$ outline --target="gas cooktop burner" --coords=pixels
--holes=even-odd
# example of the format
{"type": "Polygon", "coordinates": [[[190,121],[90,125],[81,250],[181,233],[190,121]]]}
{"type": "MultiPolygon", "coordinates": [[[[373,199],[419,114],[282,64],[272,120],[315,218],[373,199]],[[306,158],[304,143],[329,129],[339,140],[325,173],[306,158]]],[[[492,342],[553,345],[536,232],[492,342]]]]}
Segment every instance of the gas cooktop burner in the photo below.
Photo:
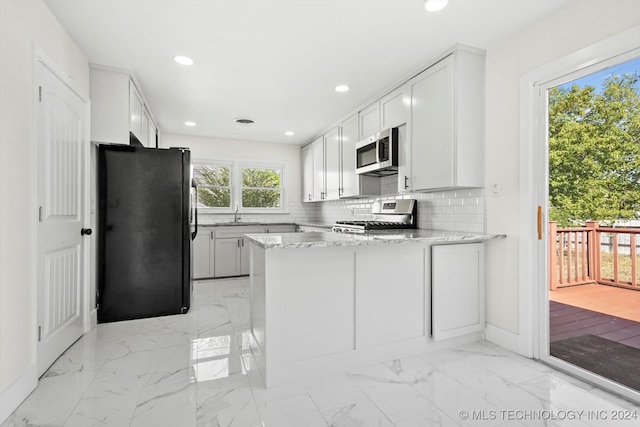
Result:
{"type": "Polygon", "coordinates": [[[416,212],[414,199],[401,199],[394,201],[386,201],[376,200],[373,204],[372,212],[374,216],[374,220],[351,220],[337,221],[333,227],[333,231],[339,232],[360,233],[376,230],[399,229],[406,229],[415,228],[415,216],[416,212]]]}

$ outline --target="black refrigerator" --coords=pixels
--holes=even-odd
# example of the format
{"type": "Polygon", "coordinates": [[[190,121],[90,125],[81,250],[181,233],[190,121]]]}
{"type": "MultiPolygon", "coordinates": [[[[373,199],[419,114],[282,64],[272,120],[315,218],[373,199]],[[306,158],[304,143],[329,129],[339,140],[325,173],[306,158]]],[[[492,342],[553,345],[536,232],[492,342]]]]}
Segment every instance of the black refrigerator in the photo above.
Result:
{"type": "Polygon", "coordinates": [[[192,203],[192,197],[197,194],[191,176],[190,151],[182,148],[156,149],[124,145],[98,145],[98,276],[97,317],[99,323],[185,313],[189,310],[192,296],[192,266],[191,257],[192,241],[197,232],[197,203],[192,203]]]}

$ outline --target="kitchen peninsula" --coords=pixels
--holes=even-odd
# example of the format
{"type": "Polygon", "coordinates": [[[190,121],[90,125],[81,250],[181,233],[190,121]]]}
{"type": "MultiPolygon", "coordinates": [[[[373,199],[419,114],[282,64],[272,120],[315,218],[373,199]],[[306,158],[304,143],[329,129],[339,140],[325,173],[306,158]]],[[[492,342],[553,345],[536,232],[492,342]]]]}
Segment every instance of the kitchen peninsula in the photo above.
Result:
{"type": "Polygon", "coordinates": [[[473,233],[413,229],[383,231],[360,234],[316,233],[252,234],[246,236],[250,243],[251,259],[251,329],[254,337],[252,348],[259,369],[268,388],[296,382],[311,376],[343,370],[394,359],[442,347],[478,340],[484,330],[484,242],[501,236],[473,233]]]}

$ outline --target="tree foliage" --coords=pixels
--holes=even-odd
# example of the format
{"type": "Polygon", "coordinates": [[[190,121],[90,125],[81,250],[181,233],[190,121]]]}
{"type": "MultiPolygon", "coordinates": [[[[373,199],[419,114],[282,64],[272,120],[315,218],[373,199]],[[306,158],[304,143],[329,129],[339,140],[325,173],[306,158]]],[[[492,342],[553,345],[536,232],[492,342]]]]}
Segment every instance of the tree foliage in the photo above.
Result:
{"type": "Polygon", "coordinates": [[[640,211],[640,96],[637,84],[639,77],[635,74],[614,75],[606,79],[601,92],[592,86],[581,87],[574,85],[570,88],[556,87],[549,90],[549,189],[550,219],[562,226],[579,225],[588,220],[598,220],[604,223],[610,223],[618,219],[636,219],[640,211]]]}
{"type": "Polygon", "coordinates": [[[196,169],[196,180],[198,184],[198,195],[200,206],[207,207],[231,207],[230,167],[215,167],[201,166],[196,169]]]}
{"type": "Polygon", "coordinates": [[[281,206],[281,193],[280,191],[281,179],[279,171],[274,169],[244,168],[242,172],[243,189],[242,192],[242,207],[277,208],[281,206]]]}
{"type": "MultiPolygon", "coordinates": [[[[275,169],[249,168],[242,168],[242,206],[246,208],[277,208],[281,206],[281,180],[280,171],[275,169]]],[[[231,207],[231,191],[230,168],[225,166],[198,166],[195,175],[198,185],[198,195],[201,207],[231,207]]]]}

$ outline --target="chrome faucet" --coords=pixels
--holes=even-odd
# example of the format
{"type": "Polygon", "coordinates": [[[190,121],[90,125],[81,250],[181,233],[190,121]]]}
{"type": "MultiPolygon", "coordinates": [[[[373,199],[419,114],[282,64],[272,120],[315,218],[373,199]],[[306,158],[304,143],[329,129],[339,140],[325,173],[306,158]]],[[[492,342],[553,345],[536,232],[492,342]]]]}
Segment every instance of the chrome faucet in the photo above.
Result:
{"type": "Polygon", "coordinates": [[[234,213],[234,222],[237,222],[242,218],[238,217],[238,213],[239,207],[237,203],[236,205],[236,209],[234,213]]]}

